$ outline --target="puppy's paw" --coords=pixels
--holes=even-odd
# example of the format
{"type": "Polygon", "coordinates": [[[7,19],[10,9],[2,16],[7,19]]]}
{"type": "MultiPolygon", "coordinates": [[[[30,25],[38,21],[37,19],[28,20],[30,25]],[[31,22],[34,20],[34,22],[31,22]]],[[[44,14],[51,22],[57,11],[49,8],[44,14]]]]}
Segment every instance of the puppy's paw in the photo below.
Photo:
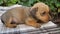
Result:
{"type": "Polygon", "coordinates": [[[35,23],[33,27],[38,28],[40,28],[42,26],[38,23],[36,23],[36,25],[35,23]]]}
{"type": "Polygon", "coordinates": [[[36,28],[40,28],[42,26],[40,24],[36,22],[37,21],[32,18],[29,18],[24,22],[28,25],[36,28]]]}
{"type": "Polygon", "coordinates": [[[16,28],[18,26],[15,24],[6,24],[5,26],[9,28],[16,28]]]}

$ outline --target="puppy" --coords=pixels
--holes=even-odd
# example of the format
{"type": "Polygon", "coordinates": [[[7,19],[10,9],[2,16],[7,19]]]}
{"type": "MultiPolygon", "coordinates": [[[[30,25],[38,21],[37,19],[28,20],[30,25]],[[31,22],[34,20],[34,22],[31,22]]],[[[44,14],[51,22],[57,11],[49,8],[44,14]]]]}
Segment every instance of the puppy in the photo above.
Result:
{"type": "Polygon", "coordinates": [[[45,23],[49,21],[51,17],[50,17],[49,13],[49,9],[48,5],[45,4],[41,2],[37,2],[39,3],[34,4],[34,6],[30,8],[31,7],[26,7],[24,6],[20,7],[16,7],[8,10],[1,16],[1,20],[5,25],[5,26],[10,28],[14,28],[19,24],[24,24],[35,27],[37,28],[41,26],[41,24],[39,24],[39,23],[43,23],[44,22],[45,23]],[[38,20],[39,22],[38,24],[38,20]]]}

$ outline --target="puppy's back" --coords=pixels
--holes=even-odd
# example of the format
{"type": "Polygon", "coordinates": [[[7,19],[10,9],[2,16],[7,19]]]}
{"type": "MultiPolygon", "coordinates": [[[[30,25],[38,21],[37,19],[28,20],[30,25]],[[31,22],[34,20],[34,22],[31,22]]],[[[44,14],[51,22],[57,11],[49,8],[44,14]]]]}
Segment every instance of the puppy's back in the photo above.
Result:
{"type": "Polygon", "coordinates": [[[10,17],[16,18],[19,22],[23,23],[22,22],[24,21],[28,14],[27,13],[29,12],[29,8],[27,7],[17,7],[10,9],[5,12],[1,17],[2,22],[5,22],[6,24],[6,20],[7,22],[10,17]]]}

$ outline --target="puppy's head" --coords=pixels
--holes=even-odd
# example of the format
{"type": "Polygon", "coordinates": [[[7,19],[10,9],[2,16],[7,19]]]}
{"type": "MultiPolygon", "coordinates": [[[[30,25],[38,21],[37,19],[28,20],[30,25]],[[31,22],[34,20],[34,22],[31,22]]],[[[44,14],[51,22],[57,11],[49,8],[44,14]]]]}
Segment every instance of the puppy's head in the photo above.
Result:
{"type": "Polygon", "coordinates": [[[35,4],[34,5],[31,9],[33,16],[34,14],[36,18],[46,23],[47,22],[51,19],[51,16],[49,14],[49,9],[48,5],[45,4],[41,2],[35,4]]]}

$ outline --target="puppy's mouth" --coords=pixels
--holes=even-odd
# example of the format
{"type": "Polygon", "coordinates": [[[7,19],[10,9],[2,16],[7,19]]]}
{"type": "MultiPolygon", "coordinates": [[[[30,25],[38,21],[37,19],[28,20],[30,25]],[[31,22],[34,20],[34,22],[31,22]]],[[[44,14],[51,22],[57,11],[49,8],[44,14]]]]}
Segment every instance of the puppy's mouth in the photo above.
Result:
{"type": "Polygon", "coordinates": [[[45,22],[41,20],[37,20],[37,23],[45,23],[45,22]]]}
{"type": "Polygon", "coordinates": [[[37,20],[37,23],[43,24],[44,23],[48,23],[50,21],[47,21],[37,20]]]}

